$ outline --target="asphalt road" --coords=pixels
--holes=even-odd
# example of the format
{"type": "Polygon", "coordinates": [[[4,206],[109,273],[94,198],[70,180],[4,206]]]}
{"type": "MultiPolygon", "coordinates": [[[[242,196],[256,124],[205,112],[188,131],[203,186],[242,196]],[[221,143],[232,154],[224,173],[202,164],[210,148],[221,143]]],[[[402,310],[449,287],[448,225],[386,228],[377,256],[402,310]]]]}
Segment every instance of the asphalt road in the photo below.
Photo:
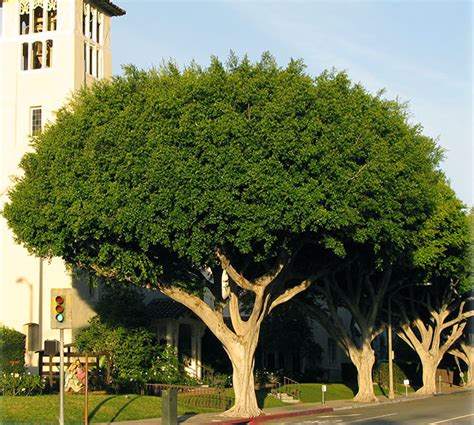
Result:
{"type": "Polygon", "coordinates": [[[438,396],[417,400],[386,404],[361,408],[340,410],[325,414],[295,417],[266,422],[268,424],[277,424],[281,425],[288,424],[337,424],[342,425],[346,424],[363,425],[372,424],[388,425],[392,424],[401,425],[470,425],[474,425],[474,391],[467,391],[458,393],[438,396]]]}

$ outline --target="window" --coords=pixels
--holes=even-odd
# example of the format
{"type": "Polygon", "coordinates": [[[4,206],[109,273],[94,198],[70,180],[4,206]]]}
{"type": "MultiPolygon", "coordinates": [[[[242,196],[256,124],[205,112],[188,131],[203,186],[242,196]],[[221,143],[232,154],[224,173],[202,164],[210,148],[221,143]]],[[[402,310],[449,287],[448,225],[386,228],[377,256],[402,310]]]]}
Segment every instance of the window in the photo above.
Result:
{"type": "Polygon", "coordinates": [[[20,0],[19,9],[19,34],[22,35],[30,34],[31,32],[38,33],[46,31],[56,31],[57,27],[57,0],[20,0]],[[30,30],[32,26],[33,31],[30,30]]]}
{"type": "Polygon", "coordinates": [[[43,47],[42,42],[38,41],[33,43],[32,44],[32,68],[35,69],[40,69],[42,66],[42,62],[43,58],[42,57],[43,51],[43,47]]]}
{"type": "Polygon", "coordinates": [[[57,0],[48,0],[47,7],[47,31],[56,31],[57,27],[57,0]]]}
{"type": "Polygon", "coordinates": [[[28,61],[29,53],[29,44],[27,43],[23,43],[22,46],[22,53],[21,66],[21,70],[28,70],[29,64],[29,59],[28,61]]]}
{"type": "Polygon", "coordinates": [[[34,31],[35,33],[44,31],[43,30],[43,7],[38,4],[39,5],[35,5],[34,12],[34,31]]]}
{"type": "Polygon", "coordinates": [[[52,61],[53,45],[53,41],[51,40],[47,40],[46,43],[46,56],[45,65],[48,69],[49,68],[52,66],[52,61]]]}
{"type": "Polygon", "coordinates": [[[101,27],[102,13],[101,15],[98,11],[97,13],[96,26],[96,36],[95,40],[97,43],[101,43],[101,27]]]}
{"type": "Polygon", "coordinates": [[[40,133],[42,128],[42,111],[41,107],[34,107],[32,108],[31,109],[31,133],[32,135],[36,135],[40,133]]]}

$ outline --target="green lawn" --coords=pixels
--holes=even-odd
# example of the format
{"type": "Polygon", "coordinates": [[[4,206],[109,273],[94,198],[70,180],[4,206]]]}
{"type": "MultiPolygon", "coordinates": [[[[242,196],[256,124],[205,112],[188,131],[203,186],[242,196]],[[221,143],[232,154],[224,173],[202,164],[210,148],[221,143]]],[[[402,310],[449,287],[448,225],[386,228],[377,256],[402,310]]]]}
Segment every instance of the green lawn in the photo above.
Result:
{"type": "MultiPolygon", "coordinates": [[[[311,383],[306,384],[290,385],[281,388],[283,392],[286,388],[291,389],[289,388],[299,387],[301,394],[301,401],[304,403],[312,403],[321,402],[322,395],[321,384],[311,383]]],[[[334,383],[336,384],[326,384],[327,390],[325,394],[325,400],[338,400],[351,399],[355,396],[355,392],[351,388],[344,384],[334,383]]],[[[377,385],[374,387],[376,396],[388,395],[377,385]]],[[[395,390],[399,394],[405,394],[405,388],[402,384],[397,384],[395,390]]],[[[409,387],[407,392],[414,392],[413,388],[409,387]]]]}
{"type": "MultiPolygon", "coordinates": [[[[89,422],[93,423],[155,418],[161,417],[161,398],[152,396],[124,395],[106,395],[90,394],[89,399],[89,422]]],[[[27,397],[0,396],[0,424],[57,424],[58,420],[59,400],[59,395],[43,395],[27,397]]],[[[84,395],[77,395],[65,394],[65,423],[70,424],[79,424],[84,422],[84,395]]],[[[270,407],[286,405],[280,401],[268,396],[265,391],[256,391],[260,407],[270,407]]],[[[191,407],[178,404],[178,415],[211,412],[215,410],[198,407],[191,407]]],[[[230,388],[227,395],[233,398],[233,392],[230,388]]]]}
{"type": "MultiPolygon", "coordinates": [[[[161,398],[152,396],[124,395],[104,395],[90,394],[89,399],[89,419],[91,423],[153,418],[161,417],[161,398]]],[[[42,395],[25,397],[0,396],[1,424],[58,424],[59,395],[42,395]]],[[[84,423],[84,395],[65,395],[65,423],[70,424],[77,424],[84,423]]],[[[178,405],[178,414],[210,412],[209,409],[189,407],[178,405]]]]}

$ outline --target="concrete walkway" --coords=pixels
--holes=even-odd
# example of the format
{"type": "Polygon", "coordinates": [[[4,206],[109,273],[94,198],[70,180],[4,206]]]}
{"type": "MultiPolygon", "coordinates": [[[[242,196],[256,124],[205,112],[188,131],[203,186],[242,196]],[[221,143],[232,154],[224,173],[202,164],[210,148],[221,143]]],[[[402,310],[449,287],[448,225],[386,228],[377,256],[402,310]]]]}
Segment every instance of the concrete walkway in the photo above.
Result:
{"type": "MultiPolygon", "coordinates": [[[[404,402],[426,398],[433,396],[421,396],[414,393],[409,393],[408,397],[399,395],[393,400],[389,400],[385,397],[379,397],[379,402],[365,403],[358,403],[351,400],[329,400],[323,405],[320,403],[304,403],[268,408],[263,409],[264,415],[256,418],[235,418],[225,417],[218,413],[210,413],[180,416],[177,422],[188,425],[223,425],[240,424],[238,425],[250,424],[250,425],[263,423],[267,421],[283,418],[330,412],[336,410],[350,409],[376,405],[381,404],[404,402]]],[[[161,425],[161,418],[108,423],[115,425],[161,425]]],[[[460,387],[448,389],[441,394],[437,395],[447,394],[459,391],[467,391],[471,390],[460,387]]],[[[107,425],[104,423],[98,425],[107,425]]]]}

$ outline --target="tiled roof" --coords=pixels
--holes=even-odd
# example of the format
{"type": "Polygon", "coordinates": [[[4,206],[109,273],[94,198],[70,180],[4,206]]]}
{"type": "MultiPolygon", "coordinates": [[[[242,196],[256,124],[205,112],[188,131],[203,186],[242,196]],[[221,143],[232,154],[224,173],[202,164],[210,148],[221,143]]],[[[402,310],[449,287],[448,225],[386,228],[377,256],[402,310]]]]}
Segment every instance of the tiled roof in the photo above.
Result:
{"type": "Polygon", "coordinates": [[[183,305],[172,300],[168,299],[157,299],[150,302],[148,306],[153,318],[160,319],[169,318],[176,319],[184,317],[191,317],[197,319],[193,312],[183,305]]]}
{"type": "Polygon", "coordinates": [[[93,4],[97,6],[97,7],[101,9],[107,14],[110,16],[121,16],[123,15],[127,12],[113,3],[109,0],[88,0],[93,4]]]}

